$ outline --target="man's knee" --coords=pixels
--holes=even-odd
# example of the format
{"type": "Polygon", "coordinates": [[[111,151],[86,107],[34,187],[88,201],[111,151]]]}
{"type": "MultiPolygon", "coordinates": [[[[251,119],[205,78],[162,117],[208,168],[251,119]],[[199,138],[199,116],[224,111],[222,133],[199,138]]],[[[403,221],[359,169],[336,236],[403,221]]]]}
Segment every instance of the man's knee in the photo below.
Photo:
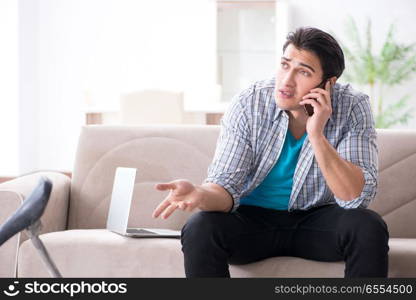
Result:
{"type": "Polygon", "coordinates": [[[222,225],[221,221],[227,213],[217,212],[211,212],[201,211],[196,213],[191,216],[183,227],[181,233],[181,241],[183,245],[184,240],[193,240],[195,239],[200,241],[204,239],[212,237],[214,234],[218,234],[221,229],[222,225]]]}
{"type": "Polygon", "coordinates": [[[382,237],[388,240],[389,234],[387,225],[380,215],[376,212],[369,209],[363,208],[356,208],[354,209],[346,209],[341,218],[338,224],[340,230],[353,230],[356,234],[360,234],[364,236],[368,236],[374,234],[382,237]]]}

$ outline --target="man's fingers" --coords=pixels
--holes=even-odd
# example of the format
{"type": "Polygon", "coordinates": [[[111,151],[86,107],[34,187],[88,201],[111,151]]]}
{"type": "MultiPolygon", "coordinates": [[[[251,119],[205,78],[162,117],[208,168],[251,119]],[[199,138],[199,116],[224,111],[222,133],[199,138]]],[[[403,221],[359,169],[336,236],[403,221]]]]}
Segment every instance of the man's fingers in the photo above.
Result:
{"type": "Polygon", "coordinates": [[[189,212],[193,211],[194,207],[194,205],[193,204],[189,202],[182,201],[178,203],[178,208],[184,211],[189,212]]]}
{"type": "Polygon", "coordinates": [[[177,203],[171,203],[170,206],[168,206],[162,214],[161,217],[164,219],[168,218],[178,207],[177,203]]]}
{"type": "Polygon", "coordinates": [[[175,210],[178,208],[184,211],[191,212],[194,208],[192,204],[187,202],[182,201],[178,202],[171,202],[166,199],[166,200],[159,204],[159,205],[154,211],[152,217],[156,218],[163,212],[162,216],[160,217],[165,218],[166,218],[170,216],[173,212],[175,210]]]}
{"type": "Polygon", "coordinates": [[[322,93],[314,92],[310,92],[312,93],[309,93],[303,96],[302,98],[305,99],[316,98],[322,95],[322,93]]]}
{"type": "Polygon", "coordinates": [[[171,204],[168,200],[168,198],[167,198],[161,202],[154,211],[152,215],[154,217],[152,218],[157,218],[160,214],[162,212],[171,204]]]}
{"type": "Polygon", "coordinates": [[[329,80],[327,80],[323,88],[315,88],[310,90],[311,92],[315,92],[316,91],[321,92],[325,94],[329,94],[330,92],[331,85],[331,81],[329,80]]]}
{"type": "Polygon", "coordinates": [[[175,189],[176,187],[176,185],[172,183],[158,183],[160,184],[156,184],[155,187],[156,189],[161,190],[175,189]]]}
{"type": "Polygon", "coordinates": [[[304,104],[308,104],[312,105],[314,109],[318,109],[322,106],[321,105],[317,100],[313,98],[314,99],[305,99],[299,102],[299,104],[304,105],[304,104]]]}
{"type": "MultiPolygon", "coordinates": [[[[155,184],[155,189],[162,191],[167,190],[171,190],[170,194],[159,204],[153,212],[152,217],[156,218],[160,216],[164,219],[168,218],[177,208],[186,211],[192,210],[194,205],[190,203],[182,201],[185,196],[191,192],[186,190],[186,186],[180,185],[180,182],[176,181],[171,182],[155,184]]],[[[189,191],[191,189],[188,187],[189,191]]]]}
{"type": "MultiPolygon", "coordinates": [[[[169,196],[163,200],[157,207],[154,211],[152,215],[155,219],[156,218],[170,205],[169,196]]],[[[168,189],[172,190],[176,188],[176,185],[172,183],[160,183],[155,185],[155,188],[161,191],[168,190],[168,189]]]]}
{"type": "Polygon", "coordinates": [[[308,99],[316,99],[318,102],[326,104],[328,103],[328,100],[326,96],[321,93],[309,93],[302,98],[303,100],[308,99]]]}

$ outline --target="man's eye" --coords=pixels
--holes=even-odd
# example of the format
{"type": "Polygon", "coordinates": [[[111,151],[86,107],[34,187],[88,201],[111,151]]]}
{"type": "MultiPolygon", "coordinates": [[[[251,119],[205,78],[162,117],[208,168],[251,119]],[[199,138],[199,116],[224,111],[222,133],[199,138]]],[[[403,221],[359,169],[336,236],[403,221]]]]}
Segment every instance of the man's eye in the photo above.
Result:
{"type": "Polygon", "coordinates": [[[284,68],[286,68],[287,65],[289,65],[285,62],[281,62],[281,66],[284,68]]]}
{"type": "Polygon", "coordinates": [[[306,76],[309,76],[311,74],[309,72],[302,70],[301,73],[306,76]]]}

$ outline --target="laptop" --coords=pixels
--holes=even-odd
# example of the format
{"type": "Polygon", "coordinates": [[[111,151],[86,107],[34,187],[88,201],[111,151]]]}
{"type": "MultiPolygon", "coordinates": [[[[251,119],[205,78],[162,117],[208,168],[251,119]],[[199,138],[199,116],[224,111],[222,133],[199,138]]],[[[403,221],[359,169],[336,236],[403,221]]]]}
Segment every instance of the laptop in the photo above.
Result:
{"type": "Polygon", "coordinates": [[[169,237],[176,238],[180,237],[180,231],[167,229],[145,228],[128,228],[128,222],[133,194],[137,169],[131,168],[118,167],[116,170],[108,215],[107,222],[107,229],[114,232],[125,236],[134,237],[169,237]]]}

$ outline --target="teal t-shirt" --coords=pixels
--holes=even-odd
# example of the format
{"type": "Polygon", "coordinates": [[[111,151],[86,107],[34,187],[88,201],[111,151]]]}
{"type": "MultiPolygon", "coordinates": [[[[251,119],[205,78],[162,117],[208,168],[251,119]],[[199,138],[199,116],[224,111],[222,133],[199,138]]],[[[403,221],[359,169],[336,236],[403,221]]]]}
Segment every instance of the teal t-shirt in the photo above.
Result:
{"type": "Polygon", "coordinates": [[[262,182],[251,193],[240,199],[240,204],[257,206],[280,210],[287,210],[293,183],[293,178],[299,155],[305,138],[307,134],[306,132],[298,141],[287,129],[286,136],[282,150],[277,162],[262,182]]]}

